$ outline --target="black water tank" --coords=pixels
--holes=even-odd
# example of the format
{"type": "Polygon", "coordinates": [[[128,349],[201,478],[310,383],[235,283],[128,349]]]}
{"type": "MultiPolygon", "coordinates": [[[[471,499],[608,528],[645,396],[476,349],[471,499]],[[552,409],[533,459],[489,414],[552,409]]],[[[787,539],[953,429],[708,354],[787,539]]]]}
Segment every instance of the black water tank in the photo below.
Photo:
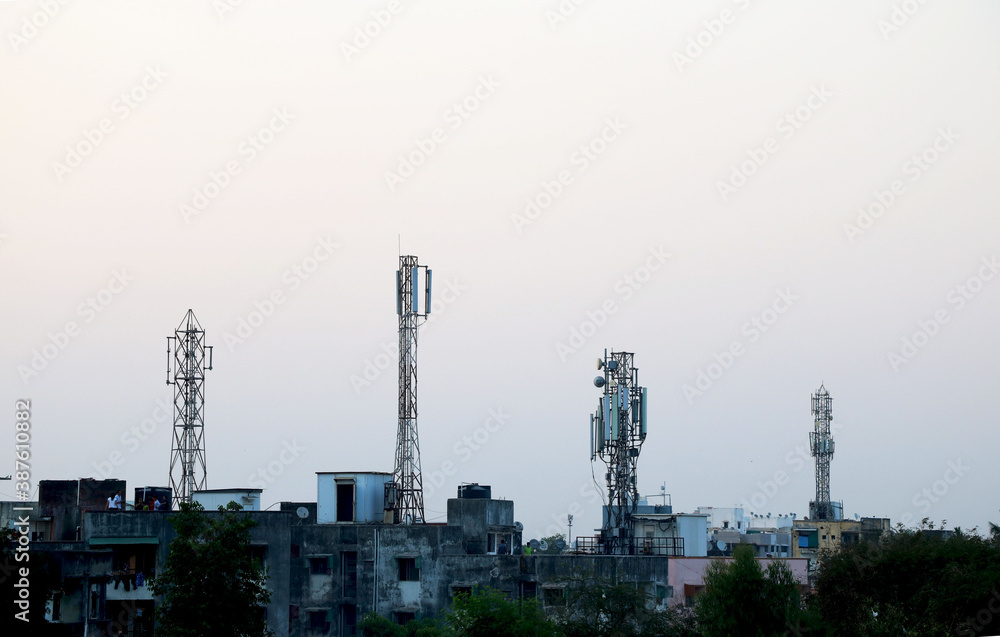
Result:
{"type": "Polygon", "coordinates": [[[458,498],[465,499],[491,499],[491,487],[487,485],[481,485],[475,483],[471,484],[458,485],[458,498]]]}

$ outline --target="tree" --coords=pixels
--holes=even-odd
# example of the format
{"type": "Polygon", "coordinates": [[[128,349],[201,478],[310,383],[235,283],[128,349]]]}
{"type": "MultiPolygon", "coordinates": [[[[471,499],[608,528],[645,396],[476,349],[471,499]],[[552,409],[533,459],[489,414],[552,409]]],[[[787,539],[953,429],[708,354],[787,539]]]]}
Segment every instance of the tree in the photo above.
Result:
{"type": "Polygon", "coordinates": [[[752,548],[746,544],[735,547],[732,561],[715,561],[708,567],[705,578],[705,591],[698,599],[696,610],[699,625],[705,637],[768,637],[784,634],[801,622],[800,596],[797,583],[790,569],[782,562],[773,562],[764,570],[754,558],[752,548]]]}
{"type": "Polygon", "coordinates": [[[558,549],[556,545],[558,541],[565,541],[565,534],[557,534],[541,538],[548,545],[544,551],[540,550],[536,553],[553,554],[557,554],[562,552],[558,549]]]}
{"type": "Polygon", "coordinates": [[[837,635],[851,636],[892,635],[979,635],[1000,633],[1000,612],[995,612],[1000,594],[1000,534],[994,533],[991,525],[991,538],[980,537],[975,531],[950,533],[932,529],[931,524],[922,524],[920,529],[899,528],[877,543],[861,543],[842,548],[839,552],[822,557],[812,605],[818,609],[824,621],[837,635]]]}
{"type": "Polygon", "coordinates": [[[180,512],[169,518],[178,536],[171,542],[165,567],[153,582],[152,591],[164,597],[157,611],[157,634],[170,637],[237,636],[270,636],[261,608],[270,601],[266,569],[250,558],[250,531],[257,523],[241,511],[242,507],[233,501],[225,508],[219,506],[219,515],[207,515],[199,503],[181,503],[180,512]]]}
{"type": "Polygon", "coordinates": [[[451,608],[445,617],[445,625],[457,637],[557,637],[559,633],[554,623],[548,620],[536,600],[511,601],[502,592],[488,588],[484,589],[476,587],[473,592],[460,594],[455,597],[451,608]]]}
{"type": "Polygon", "coordinates": [[[668,611],[656,611],[649,607],[650,598],[633,584],[588,579],[575,581],[567,589],[568,600],[565,608],[559,617],[558,624],[567,637],[694,637],[701,634],[695,628],[693,618],[682,610],[668,611]]]}

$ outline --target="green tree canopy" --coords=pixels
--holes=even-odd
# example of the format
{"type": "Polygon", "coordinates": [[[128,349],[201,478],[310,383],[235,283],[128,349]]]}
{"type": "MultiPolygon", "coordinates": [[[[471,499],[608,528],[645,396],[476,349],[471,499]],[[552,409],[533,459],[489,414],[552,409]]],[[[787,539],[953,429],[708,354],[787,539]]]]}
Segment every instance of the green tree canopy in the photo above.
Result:
{"type": "Polygon", "coordinates": [[[907,635],[914,637],[925,635],[979,635],[1000,633],[1000,532],[994,532],[989,539],[972,533],[934,531],[927,529],[900,529],[884,538],[880,543],[858,543],[822,558],[812,603],[835,634],[844,636],[907,635]]]}
{"type": "Polygon", "coordinates": [[[219,507],[219,515],[207,515],[199,503],[181,503],[179,512],[169,518],[178,536],[171,543],[165,567],[153,582],[153,593],[165,596],[157,612],[157,634],[169,637],[237,637],[270,635],[261,608],[270,601],[270,593],[266,587],[267,574],[263,566],[250,559],[250,531],[256,524],[234,501],[225,508],[219,507]]]}
{"type": "Polygon", "coordinates": [[[785,634],[801,622],[801,614],[798,584],[788,566],[781,562],[773,562],[764,570],[754,557],[752,547],[740,544],[734,551],[733,559],[729,561],[716,560],[708,567],[705,578],[705,591],[698,599],[696,610],[699,625],[705,637],[768,637],[785,634]]]}

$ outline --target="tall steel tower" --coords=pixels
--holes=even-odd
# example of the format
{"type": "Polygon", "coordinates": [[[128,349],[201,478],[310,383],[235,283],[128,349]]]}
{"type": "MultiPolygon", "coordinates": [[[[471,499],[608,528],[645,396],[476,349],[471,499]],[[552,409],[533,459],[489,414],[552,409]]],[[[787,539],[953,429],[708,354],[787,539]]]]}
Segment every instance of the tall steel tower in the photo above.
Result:
{"type": "Polygon", "coordinates": [[[170,467],[170,482],[175,500],[179,502],[191,502],[193,491],[205,489],[207,476],[204,437],[204,390],[205,370],[212,370],[212,346],[205,347],[205,332],[190,308],[172,337],[167,337],[167,384],[174,384],[174,425],[170,467]]]}
{"type": "Polygon", "coordinates": [[[810,433],[811,455],[816,458],[815,464],[816,482],[816,496],[814,501],[810,503],[810,519],[829,520],[835,519],[835,512],[830,493],[830,463],[834,453],[834,441],[831,435],[832,407],[832,399],[823,384],[811,398],[811,407],[814,418],[814,431],[810,433]]]}
{"type": "Polygon", "coordinates": [[[400,264],[397,273],[397,312],[399,319],[399,359],[398,424],[393,483],[386,488],[386,508],[393,511],[393,523],[408,524],[423,523],[425,519],[417,419],[417,345],[418,327],[431,311],[431,270],[418,264],[417,256],[400,256],[400,264]],[[423,282],[424,306],[420,308],[421,282],[423,282]]]}
{"type": "Polygon", "coordinates": [[[598,360],[598,369],[604,371],[604,375],[596,377],[593,384],[604,389],[597,412],[591,416],[591,461],[599,456],[607,466],[606,478],[608,494],[601,534],[604,552],[611,554],[633,554],[637,551],[634,535],[634,519],[638,503],[637,480],[637,460],[647,432],[647,389],[638,385],[638,370],[633,366],[634,353],[606,351],[604,358],[598,360]]]}

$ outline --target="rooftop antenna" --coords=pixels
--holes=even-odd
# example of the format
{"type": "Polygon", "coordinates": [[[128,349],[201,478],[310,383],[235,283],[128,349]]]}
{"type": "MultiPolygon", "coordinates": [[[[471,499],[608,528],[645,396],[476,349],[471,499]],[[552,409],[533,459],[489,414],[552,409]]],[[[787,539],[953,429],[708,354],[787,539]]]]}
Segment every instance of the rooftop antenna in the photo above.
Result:
{"type": "Polygon", "coordinates": [[[212,346],[205,346],[205,332],[190,308],[172,337],[167,337],[167,385],[174,385],[174,424],[169,477],[175,501],[191,503],[193,491],[206,489],[207,475],[204,436],[204,390],[205,370],[212,370],[212,346]]]}
{"type": "Polygon", "coordinates": [[[832,407],[832,398],[821,382],[821,387],[811,396],[811,408],[814,419],[814,431],[809,433],[811,454],[815,458],[816,492],[815,500],[810,503],[810,515],[811,519],[828,520],[834,519],[834,509],[830,493],[830,463],[834,453],[834,442],[831,435],[832,407]]]}
{"type": "Polygon", "coordinates": [[[400,264],[396,274],[397,281],[396,288],[397,314],[399,318],[399,362],[398,423],[393,482],[386,486],[386,509],[392,510],[392,523],[410,524],[423,523],[425,519],[417,419],[417,338],[419,325],[427,318],[431,308],[431,269],[418,264],[417,256],[399,256],[400,264]],[[419,300],[422,295],[424,300],[422,309],[419,300]]]}
{"type": "Polygon", "coordinates": [[[605,351],[604,357],[598,360],[598,370],[603,370],[604,374],[593,379],[595,386],[603,389],[597,412],[591,416],[591,461],[599,457],[607,466],[606,476],[608,502],[601,533],[603,550],[608,554],[634,554],[637,548],[634,536],[634,517],[637,512],[638,497],[637,488],[637,461],[641,447],[647,433],[647,389],[638,385],[638,372],[634,365],[634,353],[605,351]]]}

